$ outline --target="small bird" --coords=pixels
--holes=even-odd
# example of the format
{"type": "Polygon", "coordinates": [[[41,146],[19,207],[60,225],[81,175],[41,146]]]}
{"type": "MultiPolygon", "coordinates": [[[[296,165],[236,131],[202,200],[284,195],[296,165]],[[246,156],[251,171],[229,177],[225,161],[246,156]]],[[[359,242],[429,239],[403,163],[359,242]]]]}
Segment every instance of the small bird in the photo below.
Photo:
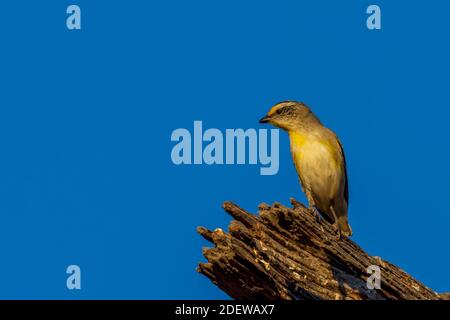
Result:
{"type": "Polygon", "coordinates": [[[288,132],[290,140],[290,146],[296,170],[298,174],[303,191],[306,195],[311,210],[317,209],[326,220],[334,225],[339,235],[352,236],[352,230],[348,222],[348,203],[349,199],[346,163],[343,148],[338,138],[334,132],[322,125],[320,121],[304,103],[293,101],[284,101],[273,106],[265,117],[261,118],[260,123],[269,123],[288,132]]]}

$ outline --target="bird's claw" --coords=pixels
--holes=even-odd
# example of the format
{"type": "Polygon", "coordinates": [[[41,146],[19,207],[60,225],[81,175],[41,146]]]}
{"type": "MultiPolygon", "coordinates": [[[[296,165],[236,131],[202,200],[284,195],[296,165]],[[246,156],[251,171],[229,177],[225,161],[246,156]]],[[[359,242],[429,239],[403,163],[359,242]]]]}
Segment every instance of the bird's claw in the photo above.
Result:
{"type": "Polygon", "coordinates": [[[319,224],[321,231],[324,232],[324,227],[323,229],[322,223],[324,219],[323,218],[319,212],[315,207],[310,207],[310,209],[314,216],[316,223],[319,224]]]}
{"type": "Polygon", "coordinates": [[[332,226],[334,231],[337,235],[336,240],[340,240],[342,239],[342,235],[339,227],[337,223],[336,223],[332,224],[332,226]]]}

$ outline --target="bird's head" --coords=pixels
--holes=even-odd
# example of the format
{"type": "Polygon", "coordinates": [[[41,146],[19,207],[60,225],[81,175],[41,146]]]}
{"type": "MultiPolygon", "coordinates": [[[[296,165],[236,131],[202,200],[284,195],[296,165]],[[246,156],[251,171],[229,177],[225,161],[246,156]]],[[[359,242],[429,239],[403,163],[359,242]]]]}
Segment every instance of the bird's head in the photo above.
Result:
{"type": "Polygon", "coordinates": [[[266,116],[259,120],[260,123],[269,123],[275,126],[287,131],[291,131],[306,127],[311,124],[319,121],[313,114],[309,108],[303,103],[295,101],[285,101],[277,104],[272,107],[269,111],[266,116]]]}

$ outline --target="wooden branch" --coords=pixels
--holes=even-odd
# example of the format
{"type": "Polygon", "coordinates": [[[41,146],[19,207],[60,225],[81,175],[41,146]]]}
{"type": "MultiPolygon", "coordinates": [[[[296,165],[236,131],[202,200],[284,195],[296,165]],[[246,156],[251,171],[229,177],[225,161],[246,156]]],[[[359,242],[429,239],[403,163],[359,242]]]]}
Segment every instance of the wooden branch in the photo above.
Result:
{"type": "Polygon", "coordinates": [[[252,215],[231,202],[225,202],[223,207],[234,219],[229,226],[229,234],[217,228],[215,232],[199,226],[198,231],[205,239],[215,244],[214,248],[206,248],[202,251],[208,262],[199,264],[197,271],[206,276],[221,289],[233,298],[238,299],[375,299],[448,299],[448,294],[440,295],[413,278],[396,266],[380,258],[370,256],[351,240],[345,237],[339,238],[330,224],[325,221],[319,221],[313,212],[292,198],[293,209],[276,203],[272,206],[261,204],[259,208],[259,216],[252,215]],[[366,269],[371,265],[379,266],[381,273],[381,289],[368,289],[367,278],[371,276],[366,269]]]}

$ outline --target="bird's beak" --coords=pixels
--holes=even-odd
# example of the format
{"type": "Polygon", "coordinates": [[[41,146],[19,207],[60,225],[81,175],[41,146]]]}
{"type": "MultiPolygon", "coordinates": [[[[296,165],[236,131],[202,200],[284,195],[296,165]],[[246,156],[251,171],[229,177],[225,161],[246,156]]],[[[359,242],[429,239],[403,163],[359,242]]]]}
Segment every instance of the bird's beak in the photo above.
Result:
{"type": "Polygon", "coordinates": [[[267,123],[271,120],[270,116],[266,116],[262,118],[259,120],[259,123],[267,123]]]}

